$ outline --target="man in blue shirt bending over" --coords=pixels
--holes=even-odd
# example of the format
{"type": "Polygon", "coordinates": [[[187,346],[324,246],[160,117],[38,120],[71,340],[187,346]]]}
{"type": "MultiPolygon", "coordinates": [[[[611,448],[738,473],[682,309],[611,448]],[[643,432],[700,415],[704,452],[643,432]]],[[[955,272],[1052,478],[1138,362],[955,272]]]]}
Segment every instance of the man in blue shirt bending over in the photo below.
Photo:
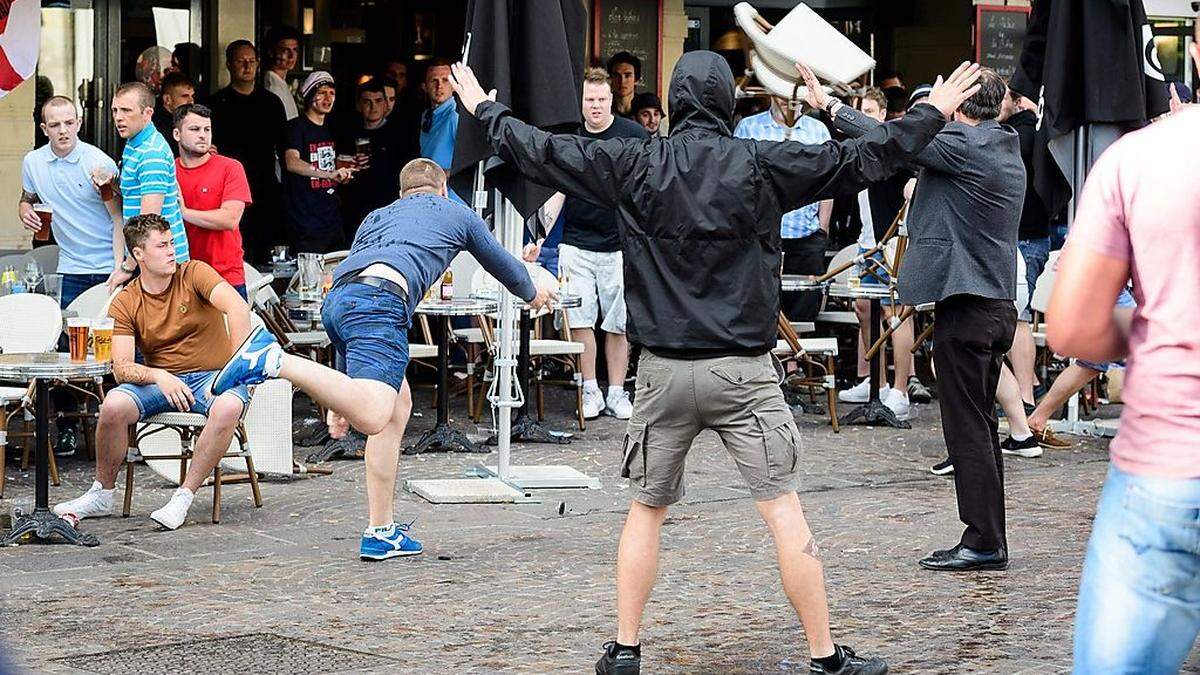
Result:
{"type": "Polygon", "coordinates": [[[400,173],[401,199],[368,215],[355,236],[349,255],[334,272],[334,285],[323,304],[323,321],[330,340],[344,360],[346,373],[340,373],[304,358],[284,354],[272,335],[260,327],[255,329],[213,381],[214,396],[242,384],[255,384],[273,376],[287,379],[332,412],[329,420],[333,436],[345,434],[347,422],[367,435],[366,463],[369,524],[361,539],[360,558],[374,560],[421,553],[421,544],[407,535],[408,526],[396,524],[392,512],[399,448],[411,410],[411,393],[404,374],[410,358],[407,336],[415,306],[461,250],[469,251],[488,272],[535,309],[555,298],[556,288],[535,285],[520,261],[504,251],[475,212],[447,198],[446,173],[432,160],[421,158],[409,162],[400,173]]]}

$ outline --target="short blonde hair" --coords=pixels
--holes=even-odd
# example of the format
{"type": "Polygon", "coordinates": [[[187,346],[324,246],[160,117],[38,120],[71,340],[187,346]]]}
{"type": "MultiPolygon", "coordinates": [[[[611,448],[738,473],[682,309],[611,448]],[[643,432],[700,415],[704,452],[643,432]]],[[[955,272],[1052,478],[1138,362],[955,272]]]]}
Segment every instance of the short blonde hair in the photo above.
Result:
{"type": "Polygon", "coordinates": [[[604,84],[609,84],[611,87],[610,78],[608,72],[601,68],[595,67],[587,68],[584,74],[584,83],[597,85],[604,84]]]}
{"type": "Polygon", "coordinates": [[[447,178],[445,170],[435,162],[427,158],[417,158],[407,163],[400,172],[400,181],[401,195],[404,196],[413,192],[438,192],[445,186],[447,178]]]}

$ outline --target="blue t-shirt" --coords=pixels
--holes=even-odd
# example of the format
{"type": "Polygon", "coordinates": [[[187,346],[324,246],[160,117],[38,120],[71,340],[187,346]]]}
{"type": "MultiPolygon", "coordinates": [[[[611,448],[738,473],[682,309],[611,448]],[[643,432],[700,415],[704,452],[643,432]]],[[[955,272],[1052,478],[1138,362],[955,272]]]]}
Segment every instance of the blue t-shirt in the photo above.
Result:
{"type": "Polygon", "coordinates": [[[466,250],[474,256],[481,266],[514,294],[526,301],[534,299],[535,288],[522,262],[506,251],[492,235],[484,222],[475,212],[456,202],[433,194],[415,194],[398,200],[369,214],[360,226],[347,257],[334,271],[336,284],[377,263],[385,264],[402,274],[408,284],[410,305],[414,307],[460,252],[466,250]]]}
{"type": "Polygon", "coordinates": [[[74,149],[65,157],[56,156],[48,144],[26,154],[22,164],[22,184],[25,191],[36,195],[41,202],[49,205],[53,212],[51,229],[60,248],[57,271],[64,274],[110,274],[114,267],[113,242],[113,220],[95,188],[92,174],[97,168],[109,175],[117,174],[116,163],[95,146],[79,141],[74,149]]]}
{"type": "MultiPolygon", "coordinates": [[[[421,156],[432,160],[448,172],[452,167],[459,117],[455,96],[452,97],[435,108],[425,110],[422,116],[421,132],[419,138],[421,156]]],[[[455,202],[467,204],[451,189],[448,193],[455,202]]]]}
{"type": "Polygon", "coordinates": [[[122,157],[120,171],[120,189],[123,202],[123,216],[126,221],[141,213],[142,198],[146,195],[163,194],[164,198],[161,214],[170,224],[177,265],[187,262],[190,258],[185,226],[182,218],[174,157],[165,139],[152,124],[148,125],[127,142],[122,157]]]}

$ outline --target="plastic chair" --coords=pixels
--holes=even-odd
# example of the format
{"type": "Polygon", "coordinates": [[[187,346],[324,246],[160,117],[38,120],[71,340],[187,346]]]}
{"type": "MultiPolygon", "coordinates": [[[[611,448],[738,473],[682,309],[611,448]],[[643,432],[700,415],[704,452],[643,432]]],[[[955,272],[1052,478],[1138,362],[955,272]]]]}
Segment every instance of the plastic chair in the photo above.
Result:
{"type": "Polygon", "coordinates": [[[51,245],[33,249],[27,256],[37,262],[43,274],[47,274],[56,273],[59,261],[59,246],[55,245],[51,245]]]}
{"type": "Polygon", "coordinates": [[[121,289],[119,288],[109,294],[106,284],[99,284],[88,289],[75,298],[66,308],[68,312],[74,312],[75,316],[89,319],[100,318],[107,316],[109,307],[121,289]]]}
{"type": "Polygon", "coordinates": [[[0,297],[0,352],[9,353],[39,353],[53,351],[63,330],[62,313],[57,302],[49,296],[31,293],[19,293],[0,297]]]}
{"type": "MultiPolygon", "coordinates": [[[[817,322],[856,326],[859,324],[857,316],[854,311],[826,311],[823,306],[816,318],[817,322]]],[[[858,244],[852,244],[837,252],[830,261],[827,270],[835,269],[854,259],[858,254],[858,244]]],[[[840,284],[846,284],[850,276],[855,271],[852,266],[835,276],[831,281],[840,284]]]]}

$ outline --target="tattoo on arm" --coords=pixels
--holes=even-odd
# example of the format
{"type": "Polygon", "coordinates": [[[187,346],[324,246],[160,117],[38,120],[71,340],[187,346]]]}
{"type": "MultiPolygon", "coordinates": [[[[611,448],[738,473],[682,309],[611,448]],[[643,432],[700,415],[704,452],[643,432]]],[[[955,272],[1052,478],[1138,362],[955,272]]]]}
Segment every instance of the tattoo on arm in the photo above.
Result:
{"type": "Polygon", "coordinates": [[[33,204],[39,202],[40,198],[34,193],[22,189],[22,193],[21,195],[20,202],[28,203],[33,204]]]}
{"type": "Polygon", "coordinates": [[[156,369],[152,368],[131,361],[129,362],[113,362],[113,371],[115,379],[120,383],[141,384],[150,384],[154,382],[156,369]]]}
{"type": "Polygon", "coordinates": [[[820,554],[819,548],[815,540],[815,536],[810,538],[802,549],[802,553],[819,560],[820,554]]]}

